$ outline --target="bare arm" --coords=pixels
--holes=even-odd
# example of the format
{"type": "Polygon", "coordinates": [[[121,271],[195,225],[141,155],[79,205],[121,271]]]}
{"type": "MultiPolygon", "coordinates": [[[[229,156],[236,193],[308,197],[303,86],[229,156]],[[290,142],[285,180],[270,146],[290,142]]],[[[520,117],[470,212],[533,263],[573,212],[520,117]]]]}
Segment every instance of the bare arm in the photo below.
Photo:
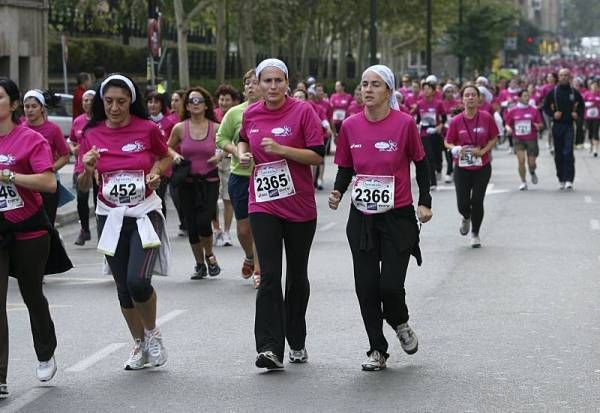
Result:
{"type": "MultiPolygon", "coordinates": [[[[53,172],[49,171],[36,174],[27,174],[15,173],[14,185],[37,192],[43,192],[52,193],[56,192],[57,185],[56,178],[53,172]]],[[[8,183],[8,178],[1,177],[2,182],[8,183]]]]}
{"type": "Polygon", "coordinates": [[[67,154],[60,157],[54,162],[53,171],[55,172],[61,169],[61,168],[65,166],[68,161],[69,157],[69,154],[67,154]]]}

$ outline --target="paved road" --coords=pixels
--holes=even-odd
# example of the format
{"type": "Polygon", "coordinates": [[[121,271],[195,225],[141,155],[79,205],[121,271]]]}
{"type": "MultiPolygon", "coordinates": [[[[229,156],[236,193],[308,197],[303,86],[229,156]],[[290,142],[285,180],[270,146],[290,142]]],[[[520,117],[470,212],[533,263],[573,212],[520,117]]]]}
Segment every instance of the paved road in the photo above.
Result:
{"type": "Polygon", "coordinates": [[[11,281],[8,300],[11,347],[9,379],[11,398],[0,403],[0,411],[61,412],[98,411],[275,411],[415,411],[600,411],[600,159],[591,158],[587,152],[577,152],[577,175],[574,192],[558,192],[551,158],[544,152],[540,160],[540,184],[526,192],[519,192],[515,157],[496,150],[491,190],[486,200],[486,215],[481,233],[483,248],[474,251],[458,233],[459,219],[451,186],[443,187],[434,194],[434,220],[422,228],[423,267],[411,263],[406,287],[412,325],[420,337],[419,353],[411,357],[403,353],[390,328],[385,331],[391,344],[388,370],[369,374],[359,369],[368,345],[353,289],[352,266],[344,232],[348,200],[337,213],[326,209],[326,192],[318,194],[319,215],[318,230],[310,259],[311,297],[307,316],[309,364],[287,365],[283,372],[264,373],[254,367],[253,321],[255,292],[249,282],[239,277],[240,251],[237,247],[216,249],[224,273],[215,279],[189,281],[193,263],[187,240],[174,236],[174,267],[171,276],[154,280],[159,296],[159,314],[170,359],[163,368],[130,373],[120,368],[130,349],[129,336],[120,314],[113,282],[101,274],[101,260],[91,243],[80,249],[72,245],[77,229],[70,225],[61,230],[77,268],[66,274],[48,278],[45,288],[56,324],[59,343],[56,356],[61,369],[50,385],[40,385],[34,377],[35,361],[27,317],[15,283],[11,281]]]}

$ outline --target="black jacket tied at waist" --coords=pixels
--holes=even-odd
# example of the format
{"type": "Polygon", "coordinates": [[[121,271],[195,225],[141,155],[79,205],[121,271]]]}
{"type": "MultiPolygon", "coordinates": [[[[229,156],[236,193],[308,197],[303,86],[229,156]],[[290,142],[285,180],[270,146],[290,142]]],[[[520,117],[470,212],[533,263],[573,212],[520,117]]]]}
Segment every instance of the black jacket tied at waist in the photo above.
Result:
{"type": "Polygon", "coordinates": [[[208,179],[215,178],[219,177],[218,173],[218,169],[215,169],[205,175],[197,174],[188,175],[188,176],[185,180],[186,183],[193,185],[194,195],[194,207],[200,207],[206,204],[208,196],[206,184],[208,181],[208,179]]]}

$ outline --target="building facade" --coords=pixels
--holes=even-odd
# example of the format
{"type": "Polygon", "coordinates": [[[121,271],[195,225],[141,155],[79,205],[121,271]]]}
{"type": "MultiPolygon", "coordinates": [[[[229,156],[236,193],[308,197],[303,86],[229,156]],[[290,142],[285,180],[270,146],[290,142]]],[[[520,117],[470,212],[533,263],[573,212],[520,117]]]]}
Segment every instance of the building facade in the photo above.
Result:
{"type": "Polygon", "coordinates": [[[48,32],[48,0],[0,0],[0,76],[5,76],[10,78],[18,84],[21,90],[25,90],[33,88],[47,88],[48,78],[47,74],[48,60],[47,38],[48,32]]]}

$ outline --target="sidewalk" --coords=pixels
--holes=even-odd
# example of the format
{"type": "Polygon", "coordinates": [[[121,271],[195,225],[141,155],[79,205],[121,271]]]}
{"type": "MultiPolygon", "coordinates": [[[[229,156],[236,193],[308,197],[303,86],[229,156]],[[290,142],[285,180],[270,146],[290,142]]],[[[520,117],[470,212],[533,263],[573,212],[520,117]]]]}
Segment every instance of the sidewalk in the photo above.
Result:
{"type": "MultiPolygon", "coordinates": [[[[74,200],[59,208],[58,208],[56,220],[56,225],[58,228],[63,227],[78,221],[77,204],[76,198],[74,200]]],[[[76,191],[73,185],[73,180],[72,180],[74,165],[73,163],[67,163],[59,172],[60,182],[76,196],[76,191]]],[[[90,201],[91,211],[89,212],[93,213],[93,205],[90,201]]]]}

